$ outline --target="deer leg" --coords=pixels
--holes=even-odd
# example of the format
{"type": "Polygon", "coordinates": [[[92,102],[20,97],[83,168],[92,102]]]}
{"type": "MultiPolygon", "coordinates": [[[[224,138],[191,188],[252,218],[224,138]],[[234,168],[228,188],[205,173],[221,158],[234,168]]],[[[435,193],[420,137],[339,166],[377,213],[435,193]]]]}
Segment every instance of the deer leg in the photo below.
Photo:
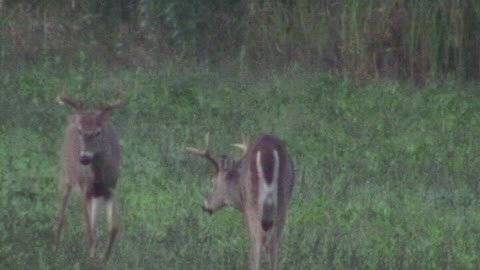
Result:
{"type": "Polygon", "coordinates": [[[261,244],[259,244],[257,240],[253,244],[253,246],[251,252],[251,269],[254,270],[258,270],[260,269],[261,261],[261,244]]]}
{"type": "Polygon", "coordinates": [[[89,253],[92,258],[95,256],[96,237],[95,236],[95,219],[97,212],[98,204],[98,200],[100,199],[95,198],[92,196],[88,196],[85,200],[85,211],[86,217],[87,229],[89,244],[89,253]]]}
{"type": "Polygon", "coordinates": [[[254,229],[252,233],[251,242],[252,240],[251,256],[251,270],[260,270],[261,262],[262,242],[262,235],[260,231],[254,229]]]}
{"type": "Polygon", "coordinates": [[[58,216],[57,225],[57,229],[54,241],[54,247],[55,251],[58,248],[61,241],[63,237],[63,230],[65,222],[65,211],[69,196],[71,192],[72,186],[66,183],[61,185],[61,189],[62,195],[62,201],[59,209],[58,216]]]}
{"type": "Polygon", "coordinates": [[[111,198],[107,200],[107,217],[110,228],[110,238],[107,250],[105,254],[105,261],[108,260],[112,248],[119,230],[119,225],[120,221],[119,210],[118,202],[115,197],[113,193],[112,192],[111,198]]]}
{"type": "Polygon", "coordinates": [[[268,244],[268,250],[270,258],[270,269],[273,270],[277,269],[278,261],[278,254],[277,256],[278,248],[278,242],[274,239],[270,239],[269,243],[268,244]]]}

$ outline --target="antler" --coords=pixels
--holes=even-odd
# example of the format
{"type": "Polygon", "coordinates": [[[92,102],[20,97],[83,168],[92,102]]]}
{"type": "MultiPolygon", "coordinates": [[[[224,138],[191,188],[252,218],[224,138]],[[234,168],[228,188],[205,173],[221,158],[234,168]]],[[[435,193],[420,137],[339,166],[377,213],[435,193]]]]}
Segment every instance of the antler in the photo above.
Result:
{"type": "Polygon", "coordinates": [[[60,105],[64,105],[66,104],[72,107],[76,110],[81,110],[82,108],[82,104],[79,102],[71,98],[62,95],[57,97],[56,100],[60,105]]]}
{"type": "Polygon", "coordinates": [[[113,111],[113,110],[118,108],[124,106],[124,103],[120,101],[117,101],[119,102],[113,104],[107,105],[103,108],[103,111],[108,112],[113,111]]]}
{"type": "Polygon", "coordinates": [[[125,105],[125,103],[123,103],[124,92],[119,86],[116,90],[117,96],[117,100],[115,103],[106,105],[101,109],[101,112],[99,116],[99,119],[103,121],[104,120],[108,118],[114,110],[125,105]]]}
{"type": "Polygon", "coordinates": [[[124,105],[124,101],[125,93],[122,87],[117,87],[115,90],[115,91],[117,95],[117,99],[115,103],[104,106],[103,110],[106,111],[111,111],[124,105]]]}
{"type": "Polygon", "coordinates": [[[248,150],[249,144],[248,139],[247,137],[246,139],[244,135],[242,135],[242,143],[232,144],[231,145],[237,148],[238,148],[243,151],[243,154],[246,154],[248,150]]]}
{"type": "MultiPolygon", "coordinates": [[[[188,153],[199,156],[206,159],[213,164],[217,172],[220,168],[220,165],[218,161],[214,158],[213,158],[208,150],[204,150],[202,151],[195,148],[189,147],[187,147],[186,150],[188,153]]],[[[206,148],[208,148],[209,136],[208,132],[205,136],[206,146],[206,148]]]]}
{"type": "Polygon", "coordinates": [[[205,151],[201,151],[195,148],[187,147],[186,150],[188,153],[199,156],[206,159],[213,164],[217,172],[219,169],[219,164],[217,160],[211,156],[210,152],[206,150],[205,151]]]}

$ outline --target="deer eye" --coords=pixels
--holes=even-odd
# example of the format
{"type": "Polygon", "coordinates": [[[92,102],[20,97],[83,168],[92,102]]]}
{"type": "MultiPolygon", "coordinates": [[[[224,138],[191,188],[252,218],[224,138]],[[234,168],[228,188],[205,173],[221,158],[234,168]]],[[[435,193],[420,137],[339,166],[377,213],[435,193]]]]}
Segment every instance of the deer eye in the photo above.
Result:
{"type": "Polygon", "coordinates": [[[101,133],[100,129],[99,131],[95,131],[95,132],[90,134],[88,137],[90,138],[94,138],[100,135],[101,133]]]}

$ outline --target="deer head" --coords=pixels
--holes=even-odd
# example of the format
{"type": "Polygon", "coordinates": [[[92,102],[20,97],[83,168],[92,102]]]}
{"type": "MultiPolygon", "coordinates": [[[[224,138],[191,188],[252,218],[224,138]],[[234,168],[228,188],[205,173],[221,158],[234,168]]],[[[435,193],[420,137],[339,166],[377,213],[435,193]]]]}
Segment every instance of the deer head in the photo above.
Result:
{"type": "Polygon", "coordinates": [[[83,104],[71,98],[65,96],[61,96],[56,99],[62,105],[68,105],[74,109],[77,113],[74,117],[73,122],[80,137],[81,146],[80,162],[84,165],[90,164],[93,159],[100,151],[104,140],[102,131],[106,122],[114,110],[124,105],[121,101],[110,105],[106,105],[97,110],[85,110],[83,104]]]}
{"type": "Polygon", "coordinates": [[[214,166],[215,172],[212,178],[212,190],[205,201],[202,209],[211,214],[221,209],[226,206],[231,206],[240,210],[244,209],[242,208],[239,187],[239,183],[238,162],[223,154],[220,158],[213,158],[208,150],[203,151],[193,148],[186,148],[188,153],[199,156],[206,159],[214,166]]]}

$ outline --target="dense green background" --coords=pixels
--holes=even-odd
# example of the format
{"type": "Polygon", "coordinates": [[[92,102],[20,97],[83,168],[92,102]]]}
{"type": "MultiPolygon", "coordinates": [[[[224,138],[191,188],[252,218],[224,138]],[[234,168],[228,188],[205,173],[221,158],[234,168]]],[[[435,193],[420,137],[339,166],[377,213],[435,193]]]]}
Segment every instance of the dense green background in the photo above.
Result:
{"type": "Polygon", "coordinates": [[[82,63],[89,59],[121,67],[150,67],[167,64],[183,58],[216,65],[234,65],[242,70],[257,73],[272,69],[280,71],[305,69],[335,74],[367,81],[384,78],[403,80],[422,87],[431,80],[440,81],[454,80],[467,81],[480,79],[480,1],[474,0],[243,0],[161,0],[0,0],[0,65],[8,64],[10,69],[26,64],[50,65],[56,68],[82,63]]]}
{"type": "MultiPolygon", "coordinates": [[[[37,69],[28,72],[4,73],[0,76],[2,117],[1,121],[0,158],[0,269],[245,269],[248,264],[248,239],[240,213],[230,208],[210,217],[199,209],[209,187],[210,167],[203,160],[184,154],[185,146],[203,146],[205,133],[210,133],[211,149],[216,153],[239,155],[229,144],[241,140],[242,134],[253,138],[264,133],[273,133],[286,141],[297,168],[297,179],[282,251],[282,269],[477,269],[480,264],[480,207],[478,181],[480,162],[477,140],[480,130],[478,85],[432,84],[422,89],[406,87],[394,82],[377,83],[365,86],[315,73],[273,74],[258,80],[222,71],[210,71],[204,66],[173,64],[167,67],[136,71],[110,71],[97,67],[57,71],[37,69]],[[63,246],[55,253],[51,248],[57,205],[56,191],[59,167],[58,162],[63,130],[70,111],[54,103],[55,96],[61,91],[94,104],[113,100],[116,86],[125,88],[127,105],[114,114],[113,120],[120,134],[125,160],[118,192],[122,207],[121,234],[107,265],[87,259],[87,243],[78,194],[71,199],[63,246]]],[[[101,218],[99,226],[100,243],[104,245],[106,238],[105,220],[101,218]]]]}

